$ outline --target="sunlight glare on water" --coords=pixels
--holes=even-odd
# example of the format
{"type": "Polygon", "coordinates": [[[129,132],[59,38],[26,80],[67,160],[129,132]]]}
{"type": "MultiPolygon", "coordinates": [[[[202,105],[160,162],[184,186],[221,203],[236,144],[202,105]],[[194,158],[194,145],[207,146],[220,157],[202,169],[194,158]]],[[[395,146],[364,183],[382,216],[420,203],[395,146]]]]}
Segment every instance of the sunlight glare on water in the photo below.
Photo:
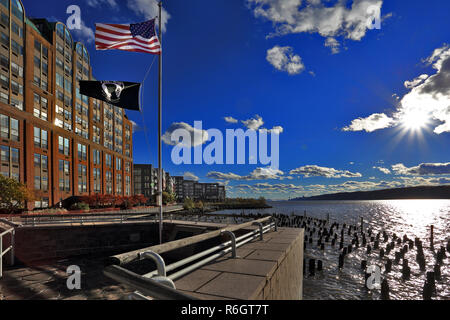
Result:
{"type": "MultiPolygon", "coordinates": [[[[432,271],[436,260],[436,250],[446,245],[450,238],[450,200],[387,200],[385,201],[323,201],[273,202],[268,203],[274,208],[259,210],[245,210],[244,213],[304,215],[306,210],[307,216],[322,219],[330,215],[330,222],[345,223],[360,226],[360,218],[364,218],[364,229],[372,228],[374,234],[385,231],[389,234],[390,242],[394,233],[401,238],[405,235],[413,241],[417,236],[422,241],[426,263],[426,270],[421,271],[416,260],[416,248],[407,252],[405,256],[411,268],[411,279],[407,281],[402,281],[401,264],[394,264],[391,273],[385,275],[384,268],[387,258],[394,260],[395,251],[399,250],[404,244],[395,247],[387,257],[379,258],[379,250],[373,250],[371,254],[367,254],[366,248],[360,247],[345,257],[345,265],[342,271],[338,269],[339,248],[327,244],[325,251],[321,251],[316,244],[318,237],[314,237],[314,244],[308,244],[305,253],[306,260],[313,258],[322,260],[324,264],[324,271],[313,276],[306,275],[304,279],[304,299],[322,300],[327,299],[380,299],[380,294],[379,290],[370,291],[365,288],[364,277],[360,267],[362,260],[367,260],[368,265],[378,265],[382,270],[382,277],[387,279],[391,290],[390,295],[391,299],[414,300],[422,300],[422,290],[426,277],[427,271],[432,271]],[[434,252],[430,247],[430,226],[434,225],[434,252]]],[[[450,299],[450,252],[441,267],[442,280],[436,282],[437,294],[433,299],[450,299]]],[[[243,210],[226,210],[218,213],[242,214],[243,210]]],[[[385,248],[387,243],[381,243],[379,248],[385,248]]],[[[351,240],[346,236],[346,241],[351,240]]]]}

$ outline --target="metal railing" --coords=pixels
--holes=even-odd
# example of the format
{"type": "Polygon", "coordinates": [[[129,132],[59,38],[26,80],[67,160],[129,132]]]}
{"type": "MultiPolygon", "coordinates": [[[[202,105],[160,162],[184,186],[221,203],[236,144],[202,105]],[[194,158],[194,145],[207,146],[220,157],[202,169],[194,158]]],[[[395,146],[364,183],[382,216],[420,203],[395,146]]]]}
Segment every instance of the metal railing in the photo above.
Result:
{"type": "Polygon", "coordinates": [[[22,226],[56,225],[74,224],[78,224],[82,225],[92,223],[115,223],[138,222],[154,221],[157,217],[153,214],[139,213],[122,213],[120,214],[95,214],[73,215],[53,215],[25,216],[21,217],[20,222],[22,226]]]}
{"type": "MultiPolygon", "coordinates": [[[[115,223],[138,222],[157,221],[157,214],[152,212],[138,211],[131,211],[120,211],[120,213],[102,213],[82,214],[46,215],[34,215],[15,217],[10,219],[10,221],[22,226],[30,226],[55,225],[78,224],[82,225],[90,223],[115,223]]],[[[186,221],[198,223],[209,223],[232,224],[236,224],[243,220],[250,220],[250,219],[230,217],[225,215],[191,214],[179,214],[169,211],[164,214],[164,221],[172,221],[176,220],[181,221],[186,221]]]]}
{"type": "Polygon", "coordinates": [[[14,264],[14,246],[15,230],[16,229],[12,228],[7,230],[2,233],[0,233],[0,279],[2,278],[3,274],[3,256],[10,252],[10,265],[13,266],[14,264]],[[4,250],[3,247],[3,237],[8,234],[10,235],[10,246],[4,250]]]}
{"type": "MultiPolygon", "coordinates": [[[[195,270],[231,252],[232,259],[237,257],[236,249],[251,241],[256,239],[263,240],[263,234],[268,232],[272,229],[277,230],[277,221],[272,217],[265,217],[265,218],[233,226],[188,238],[182,239],[157,246],[134,251],[112,257],[111,263],[116,264],[106,268],[104,272],[106,276],[110,277],[119,282],[130,285],[133,289],[138,290],[128,297],[137,300],[147,299],[146,295],[159,299],[161,292],[154,291],[154,286],[150,288],[145,286],[151,280],[168,288],[176,290],[174,281],[195,270]],[[158,254],[160,254],[184,247],[196,244],[203,241],[215,238],[224,235],[228,236],[230,240],[181,260],[166,266],[164,259],[158,254]],[[123,268],[119,266],[134,261],[140,261],[146,259],[151,259],[156,263],[157,269],[149,273],[143,275],[139,275],[123,268]],[[257,224],[258,228],[238,237],[233,232],[252,226],[257,224]],[[269,224],[264,226],[263,223],[270,220],[269,224]],[[130,276],[133,279],[133,283],[130,282],[130,276]],[[168,272],[176,271],[169,275],[168,272]]],[[[173,292],[163,296],[163,299],[179,299],[173,292]]]]}

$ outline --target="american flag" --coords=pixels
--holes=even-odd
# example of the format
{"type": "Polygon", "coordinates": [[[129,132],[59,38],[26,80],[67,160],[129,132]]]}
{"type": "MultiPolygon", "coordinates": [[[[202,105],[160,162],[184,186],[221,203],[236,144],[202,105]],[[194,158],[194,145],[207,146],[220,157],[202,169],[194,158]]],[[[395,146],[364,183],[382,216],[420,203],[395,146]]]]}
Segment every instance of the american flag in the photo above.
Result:
{"type": "Polygon", "coordinates": [[[155,30],[155,19],[153,19],[142,23],[130,24],[109,24],[97,23],[96,26],[95,41],[97,50],[109,50],[113,49],[137,52],[141,52],[155,54],[161,54],[161,45],[155,30]]]}

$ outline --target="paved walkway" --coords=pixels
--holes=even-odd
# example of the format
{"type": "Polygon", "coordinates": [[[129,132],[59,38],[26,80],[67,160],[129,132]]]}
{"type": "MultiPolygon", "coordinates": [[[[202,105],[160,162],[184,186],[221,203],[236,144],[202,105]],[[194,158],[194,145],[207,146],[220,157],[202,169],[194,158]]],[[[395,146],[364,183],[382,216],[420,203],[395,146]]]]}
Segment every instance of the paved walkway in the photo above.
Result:
{"type": "Polygon", "coordinates": [[[133,291],[128,288],[113,281],[102,274],[103,266],[102,259],[89,259],[68,260],[61,261],[51,266],[45,266],[25,267],[7,270],[9,269],[4,270],[4,276],[0,281],[0,300],[113,300],[124,299],[133,291]],[[73,264],[77,264],[80,268],[82,273],[81,278],[81,290],[68,290],[67,283],[68,276],[66,272],[67,268],[73,264]]]}

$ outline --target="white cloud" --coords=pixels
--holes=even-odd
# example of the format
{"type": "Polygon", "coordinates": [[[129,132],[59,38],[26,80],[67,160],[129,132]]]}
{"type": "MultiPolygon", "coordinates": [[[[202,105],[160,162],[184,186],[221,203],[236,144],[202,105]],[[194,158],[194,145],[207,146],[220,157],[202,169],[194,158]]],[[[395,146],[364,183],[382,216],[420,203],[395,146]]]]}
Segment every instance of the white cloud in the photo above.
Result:
{"type": "Polygon", "coordinates": [[[106,4],[113,8],[117,8],[118,6],[116,0],[87,0],[87,5],[91,7],[96,8],[101,6],[105,4],[106,4]]]}
{"type": "Polygon", "coordinates": [[[293,49],[288,46],[284,47],[276,46],[267,51],[267,55],[266,58],[268,62],[278,70],[287,72],[289,75],[293,75],[300,74],[305,68],[305,67],[300,56],[293,53],[293,49]]]}
{"type": "Polygon", "coordinates": [[[382,167],[378,167],[374,166],[373,169],[379,170],[381,172],[385,174],[391,174],[391,171],[387,168],[382,167]]]}
{"type": "Polygon", "coordinates": [[[85,22],[81,19],[81,29],[75,29],[71,30],[72,34],[73,34],[77,37],[80,42],[83,42],[89,44],[94,42],[95,40],[95,34],[92,28],[86,26],[85,22]]]}
{"type": "MultiPolygon", "coordinates": [[[[142,16],[148,20],[155,18],[159,15],[159,9],[158,5],[159,1],[155,0],[127,0],[128,8],[130,9],[138,15],[142,16]]],[[[163,6],[162,13],[162,32],[166,32],[168,20],[172,17],[163,6]]]]}
{"type": "Polygon", "coordinates": [[[326,38],[340,36],[353,40],[359,41],[365,36],[368,29],[370,17],[374,15],[367,10],[371,7],[381,11],[383,0],[354,0],[350,7],[347,1],[335,1],[334,4],[327,0],[247,0],[256,17],[266,18],[273,23],[276,29],[275,34],[280,35],[296,33],[317,33],[326,38]]]}
{"type": "Polygon", "coordinates": [[[255,193],[273,193],[271,194],[278,193],[287,193],[291,194],[296,192],[300,192],[304,190],[305,189],[301,186],[290,184],[278,184],[260,183],[256,183],[258,184],[251,185],[243,184],[233,187],[239,191],[243,191],[247,190],[251,191],[255,193]]]}
{"type": "Polygon", "coordinates": [[[353,173],[349,171],[345,170],[337,170],[333,168],[322,167],[315,165],[308,165],[290,171],[290,175],[302,175],[306,178],[315,177],[338,178],[353,178],[362,177],[361,173],[353,173]]]}
{"type": "Polygon", "coordinates": [[[353,120],[350,125],[342,129],[344,131],[359,131],[374,132],[374,131],[390,127],[395,123],[394,119],[390,118],[386,114],[383,113],[379,114],[373,114],[366,118],[360,118],[353,120]]]}
{"type": "Polygon", "coordinates": [[[410,84],[411,91],[402,98],[399,105],[397,116],[400,120],[411,114],[426,118],[427,117],[442,123],[433,129],[436,134],[441,134],[445,132],[450,132],[450,49],[448,45],[444,45],[443,47],[436,49],[430,57],[425,61],[429,64],[436,70],[435,74],[431,76],[423,75],[410,84]]]}
{"type": "MultiPolygon", "coordinates": [[[[191,146],[193,147],[201,145],[207,142],[209,137],[207,131],[203,130],[199,130],[194,128],[188,124],[183,122],[173,123],[172,124],[162,137],[162,140],[165,144],[174,146],[179,144],[176,142],[172,141],[171,136],[173,132],[180,129],[188,132],[191,138],[191,146]]],[[[187,144],[185,143],[181,145],[187,146],[187,144]]]]}
{"type": "Polygon", "coordinates": [[[255,115],[255,118],[252,118],[244,121],[240,121],[244,124],[244,126],[251,130],[258,130],[264,123],[263,119],[259,115],[255,115]]]}
{"type": "Polygon", "coordinates": [[[332,37],[328,37],[325,42],[325,47],[329,47],[331,50],[332,54],[336,54],[340,52],[340,44],[336,39],[332,37]]]}
{"type": "Polygon", "coordinates": [[[405,81],[404,85],[406,89],[411,89],[423,83],[429,76],[425,74],[422,75],[411,81],[405,81]]]}
{"type": "Polygon", "coordinates": [[[207,176],[209,178],[219,180],[231,180],[240,181],[263,180],[282,180],[289,177],[283,177],[284,173],[282,171],[268,167],[266,168],[258,168],[256,169],[248,175],[244,176],[238,175],[234,173],[224,173],[213,171],[208,173],[207,176]]]}
{"type": "Polygon", "coordinates": [[[224,118],[227,123],[231,123],[235,124],[238,123],[238,120],[230,116],[228,117],[224,117],[224,118]]]}
{"type": "Polygon", "coordinates": [[[274,133],[272,134],[277,134],[279,135],[284,132],[284,128],[280,126],[276,126],[269,130],[264,128],[262,128],[261,127],[260,132],[263,131],[268,133],[269,134],[274,133]]]}
{"type": "Polygon", "coordinates": [[[199,177],[198,177],[194,174],[190,172],[185,172],[183,176],[185,180],[187,180],[198,181],[199,179],[199,177]]]}
{"type": "Polygon", "coordinates": [[[392,170],[398,175],[411,175],[420,176],[441,175],[445,175],[450,174],[450,163],[422,163],[417,166],[408,168],[403,164],[400,163],[392,166],[392,170]]]}
{"type": "Polygon", "coordinates": [[[411,91],[398,100],[398,104],[392,118],[382,114],[374,114],[365,119],[361,118],[354,120],[351,125],[343,129],[345,131],[360,131],[364,130],[370,132],[381,129],[402,125],[413,128],[426,126],[433,122],[440,122],[434,128],[434,133],[439,134],[450,132],[450,48],[447,44],[442,47],[434,50],[431,56],[423,60],[427,64],[432,66],[436,72],[432,75],[423,74],[412,80],[404,83],[405,87],[411,91]]]}

